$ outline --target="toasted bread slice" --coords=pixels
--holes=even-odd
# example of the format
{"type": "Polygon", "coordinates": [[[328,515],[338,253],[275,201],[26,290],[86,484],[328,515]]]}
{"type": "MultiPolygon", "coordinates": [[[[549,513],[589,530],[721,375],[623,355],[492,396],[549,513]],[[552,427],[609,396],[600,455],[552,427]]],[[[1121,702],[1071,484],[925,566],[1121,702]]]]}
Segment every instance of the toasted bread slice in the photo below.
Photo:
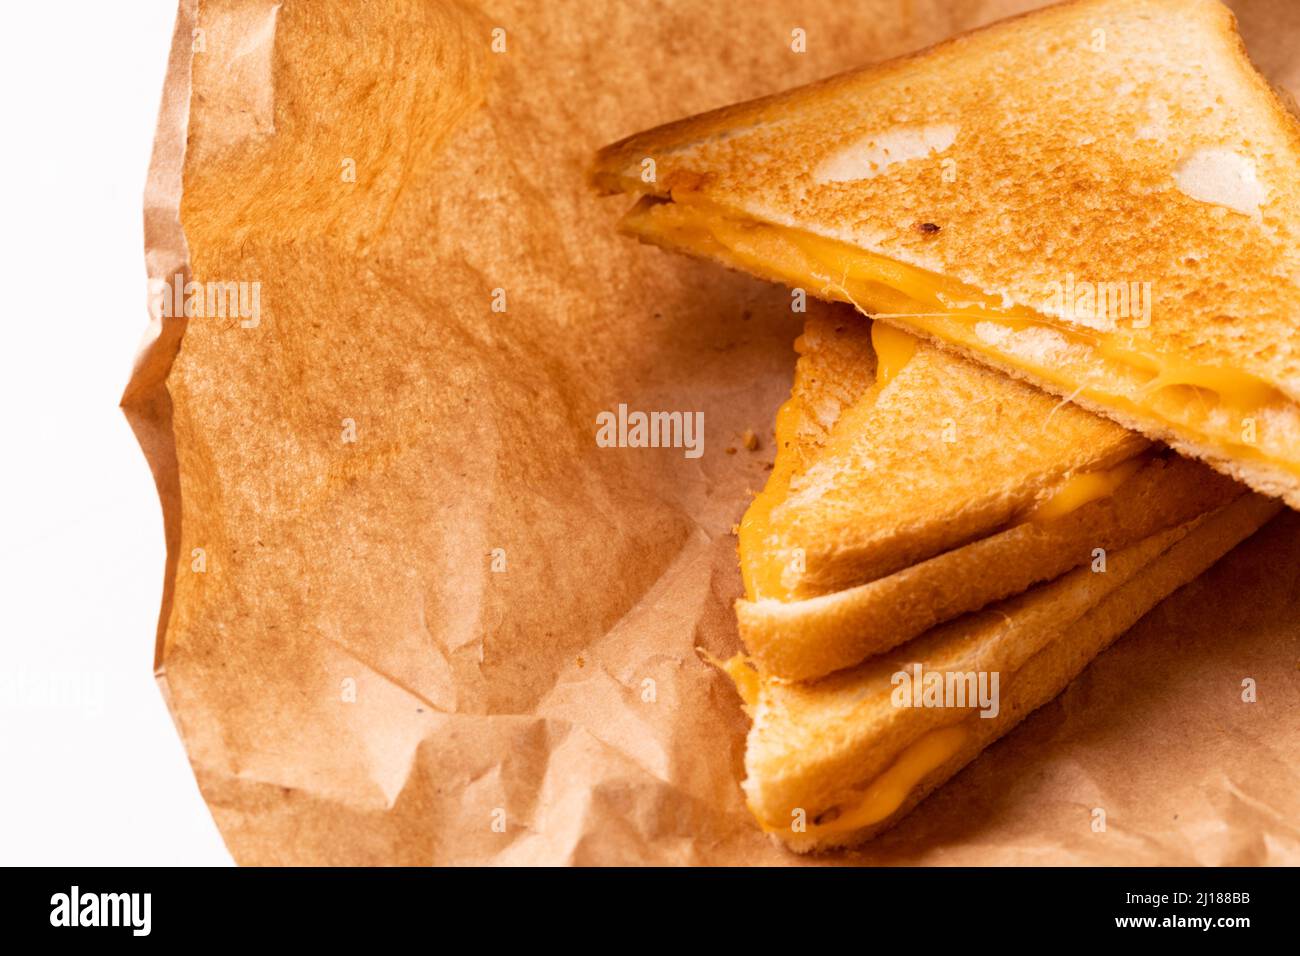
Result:
{"type": "Polygon", "coordinates": [[[750,808],[764,829],[793,850],[804,852],[856,844],[891,826],[927,795],[1035,709],[1054,697],[1099,653],[1158,602],[1196,576],[1280,510],[1280,503],[1249,493],[1217,511],[1151,537],[1110,557],[1105,574],[1082,568],[979,613],[943,625],[900,650],[814,683],[793,683],[775,679],[749,681],[748,708],[754,721],[747,740],[744,788],[750,808]],[[917,675],[916,664],[955,687],[975,689],[982,673],[990,697],[978,703],[973,692],[960,707],[916,707],[896,692],[904,685],[896,674],[917,675]]]}
{"type": "Polygon", "coordinates": [[[1196,457],[1264,492],[1300,502],[1300,128],[1248,61],[1229,12],[1214,0],[1080,0],[1005,21],[918,54],[632,136],[601,151],[592,177],[601,190],[647,195],[628,227],[644,237],[719,258],[736,267],[842,301],[1046,389],[1196,457]]]}
{"type": "MultiPolygon", "coordinates": [[[[928,345],[920,345],[889,382],[846,408],[814,456],[782,484],[775,468],[772,485],[781,495],[764,524],[763,549],[786,568],[779,579],[754,579],[754,596],[790,600],[824,594],[877,578],[1006,526],[1072,473],[1113,468],[1145,451],[1150,444],[1135,434],[1073,406],[1062,406],[1045,393],[928,345]],[[798,548],[803,560],[785,557],[798,548]]],[[[852,337],[840,331],[839,342],[852,337]]]]}
{"type": "Polygon", "coordinates": [[[1092,560],[1098,549],[1116,550],[1228,503],[1245,489],[1199,463],[1156,452],[1145,441],[1110,422],[953,355],[912,340],[911,355],[901,355],[895,334],[886,385],[871,373],[877,366],[868,325],[846,310],[811,312],[796,347],[800,353],[791,397],[777,417],[777,457],[771,478],[741,522],[740,549],[748,596],[735,605],[745,648],[764,672],[791,679],[813,679],[895,647],[939,623],[1019,592],[1092,560]],[[1109,474],[1119,481],[1080,488],[1080,483],[1109,474]]]}

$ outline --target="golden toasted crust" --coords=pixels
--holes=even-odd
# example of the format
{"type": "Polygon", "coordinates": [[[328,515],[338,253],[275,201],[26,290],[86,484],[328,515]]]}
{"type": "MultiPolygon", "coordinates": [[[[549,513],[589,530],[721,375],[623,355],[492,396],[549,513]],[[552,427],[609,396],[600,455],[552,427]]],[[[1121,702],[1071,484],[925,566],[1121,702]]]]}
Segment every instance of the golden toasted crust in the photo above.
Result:
{"type": "Polygon", "coordinates": [[[1117,550],[1222,506],[1244,493],[1244,487],[1190,459],[1154,457],[1112,495],[1090,502],[1053,522],[1023,522],[873,581],[830,594],[799,601],[736,601],[740,635],[749,654],[763,672],[790,680],[813,680],[899,646],[938,624],[1020,592],[1091,561],[1096,549],[1117,550]]]}
{"type": "MultiPolygon", "coordinates": [[[[1300,480],[1286,468],[1268,461],[1232,456],[1213,444],[1185,435],[1165,423],[1126,409],[1120,409],[1074,390],[1070,391],[1054,383],[1031,377],[1014,364],[949,341],[939,341],[921,330],[908,327],[907,331],[953,353],[987,365],[1018,381],[1027,382],[1086,410],[1106,417],[1121,426],[1167,444],[1180,453],[1201,460],[1222,473],[1265,495],[1282,499],[1291,508],[1300,510],[1300,480]]],[[[1300,434],[1287,437],[1292,444],[1300,444],[1300,434]]]]}
{"type": "Polygon", "coordinates": [[[842,307],[810,312],[796,347],[799,354],[790,404],[792,435],[778,449],[778,459],[793,458],[794,488],[803,490],[804,500],[785,498],[770,511],[774,533],[765,540],[766,559],[782,561],[779,551],[802,546],[809,571],[797,589],[814,596],[791,600],[738,600],[735,605],[741,638],[750,657],[762,672],[790,680],[812,680],[898,646],[939,623],[1015,594],[1091,560],[1094,548],[1117,550],[1228,503],[1246,489],[1197,462],[1168,455],[1144,456],[1144,464],[1111,494],[1049,522],[1018,521],[952,548],[976,501],[1025,504],[1048,493],[1081,453],[1092,455],[1083,470],[1105,466],[1119,449],[1140,450],[1143,445],[1117,426],[941,352],[922,348],[883,390],[876,385],[869,324],[842,307]],[[923,432],[944,419],[963,424],[958,436],[984,467],[950,467],[955,451],[931,462],[923,432]],[[969,407],[1013,406],[1018,413],[985,421],[968,415],[969,407]],[[866,562],[855,544],[865,526],[884,544],[866,562]],[[922,429],[899,427],[890,408],[895,404],[919,413],[922,429]],[[807,494],[826,471],[833,472],[818,495],[807,494]],[[973,389],[953,394],[954,380],[973,389]],[[911,563],[911,554],[934,555],[911,563]]]}
{"type": "Polygon", "coordinates": [[[788,495],[771,513],[777,549],[802,548],[805,565],[791,596],[807,597],[834,592],[888,574],[1000,528],[1070,473],[1109,467],[1140,453],[1148,444],[1141,437],[1070,405],[1063,406],[1042,392],[943,351],[925,345],[869,403],[840,418],[826,446],[790,484],[788,495]]]}
{"type": "Polygon", "coordinates": [[[830,306],[808,313],[802,333],[794,344],[799,355],[791,394],[794,436],[787,446],[778,450],[778,454],[792,454],[798,459],[793,470],[800,474],[824,444],[843,412],[876,388],[876,358],[871,343],[868,323],[839,306],[830,306]]]}
{"type": "Polygon", "coordinates": [[[1083,568],[978,614],[941,626],[903,649],[812,684],[763,681],[747,745],[745,790],[752,811],[774,836],[798,852],[856,844],[891,826],[927,795],[1035,709],[1054,697],[1099,653],[1158,602],[1204,570],[1279,511],[1279,503],[1251,494],[1181,527],[1166,531],[1113,556],[1104,575],[1083,568]],[[823,834],[811,825],[805,833],[791,831],[792,812],[801,808],[809,822],[822,818],[835,808],[849,806],[866,785],[890,767],[904,749],[931,731],[961,723],[969,729],[960,747],[919,781],[890,815],[871,825],[853,831],[823,834]],[[895,707],[891,702],[891,675],[920,661],[931,671],[995,671],[1000,673],[999,713],[987,720],[971,710],[895,707]]]}
{"type": "MultiPolygon", "coordinates": [[[[912,56],[638,134],[601,151],[592,177],[601,188],[705,202],[766,222],[808,231],[953,278],[1070,323],[1047,303],[1045,290],[1072,278],[1080,282],[1151,282],[1150,327],[1120,326],[1129,348],[1203,367],[1234,367],[1300,400],[1300,131],[1247,58],[1229,12],[1214,0],[1079,0],[988,27],[912,56]],[[644,158],[654,159],[654,182],[641,180],[644,158]]],[[[1094,401],[1089,407],[1201,457],[1259,489],[1300,505],[1300,481],[1279,468],[1214,449],[1147,418],[1094,401]]]]}

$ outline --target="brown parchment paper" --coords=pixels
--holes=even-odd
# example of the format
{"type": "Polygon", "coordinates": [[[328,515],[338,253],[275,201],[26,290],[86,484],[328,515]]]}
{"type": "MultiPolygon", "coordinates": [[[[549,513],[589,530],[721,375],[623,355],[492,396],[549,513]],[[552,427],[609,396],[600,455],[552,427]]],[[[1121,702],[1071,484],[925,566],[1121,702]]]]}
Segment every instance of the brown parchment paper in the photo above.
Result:
{"type": "MultiPolygon", "coordinates": [[[[695,650],[726,656],[738,647],[730,604],[740,590],[731,530],[770,462],[773,413],[790,386],[797,326],[783,290],[618,238],[614,226],[626,203],[593,197],[582,175],[597,146],[651,125],[917,48],[1032,3],[928,2],[534,2],[181,0],[145,202],[150,277],[260,282],[260,322],[214,317],[162,319],[151,327],[123,403],[153,468],[165,512],[168,559],[157,645],[157,674],[205,797],[236,861],[248,864],[743,864],[804,862],[772,846],[753,826],[738,791],[746,723],[733,689],[695,650]],[[622,402],[632,409],[705,412],[705,450],[597,448],[595,416],[622,402]],[[793,29],[806,30],[807,53],[791,52],[793,29]],[[742,447],[746,428],[761,437],[757,451],[742,447]]],[[[1299,863],[1300,517],[1287,513],[1155,610],[1075,684],[869,848],[820,863],[1299,863]],[[1106,809],[1107,831],[1092,832],[1094,807],[1106,809]],[[1256,682],[1258,702],[1242,702],[1244,679],[1256,682]]],[[[1300,82],[1297,11],[1285,3],[1239,3],[1244,32],[1263,67],[1282,85],[1300,82]]]]}

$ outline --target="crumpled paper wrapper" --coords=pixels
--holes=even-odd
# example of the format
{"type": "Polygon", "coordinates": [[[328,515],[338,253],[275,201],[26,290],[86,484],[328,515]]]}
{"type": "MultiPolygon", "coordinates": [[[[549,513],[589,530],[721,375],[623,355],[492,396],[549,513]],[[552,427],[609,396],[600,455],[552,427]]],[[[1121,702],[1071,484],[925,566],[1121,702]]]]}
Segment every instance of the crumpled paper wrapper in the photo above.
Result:
{"type": "MultiPolygon", "coordinates": [[[[771,462],[770,424],[790,385],[798,326],[784,290],[616,236],[625,201],[594,198],[582,176],[596,147],[644,127],[918,48],[1033,3],[911,2],[629,3],[295,2],[182,0],[145,199],[149,277],[260,283],[259,315],[155,319],[123,402],[155,474],[166,516],[167,558],[156,672],[206,800],[236,861],[250,864],[806,864],[776,847],[753,826],[739,790],[746,722],[732,687],[696,650],[724,657],[739,648],[730,605],[740,589],[732,528],[771,462]],[[595,417],[623,403],[633,410],[704,411],[705,450],[598,448],[595,417]],[[791,52],[793,29],[806,30],[807,53],[791,52]]],[[[1299,862],[1300,518],[1287,513],[1154,611],[1074,684],[869,848],[815,862],[987,864],[1245,864],[1299,862]],[[1106,832],[1093,832],[1094,807],[1106,810],[1106,832]]],[[[1243,30],[1262,66],[1282,85],[1300,81],[1295,8],[1242,2],[1243,30]]]]}

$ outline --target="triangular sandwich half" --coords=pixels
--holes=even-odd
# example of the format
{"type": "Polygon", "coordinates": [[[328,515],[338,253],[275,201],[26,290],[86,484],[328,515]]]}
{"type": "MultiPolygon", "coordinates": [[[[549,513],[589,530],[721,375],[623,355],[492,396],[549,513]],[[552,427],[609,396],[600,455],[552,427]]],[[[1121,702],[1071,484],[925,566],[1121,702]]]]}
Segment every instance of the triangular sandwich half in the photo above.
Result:
{"type": "Polygon", "coordinates": [[[819,677],[897,646],[938,624],[1014,594],[1227,504],[1245,492],[1244,487],[1200,464],[1157,447],[1105,419],[888,327],[869,324],[845,308],[814,305],[796,346],[799,355],[791,397],[777,415],[774,471],[740,523],[739,548],[746,595],[735,607],[746,651],[764,673],[799,681],[819,677]]]}
{"type": "Polygon", "coordinates": [[[592,177],[600,189],[644,196],[626,222],[629,231],[861,309],[1080,404],[1207,462],[1257,489],[1300,507],[1300,128],[1244,54],[1231,13],[1215,0],[1080,0],[1005,21],[917,54],[635,135],[601,151],[592,177]]]}
{"type": "Polygon", "coordinates": [[[1084,567],[982,611],[945,624],[897,650],[811,684],[758,677],[737,660],[729,664],[753,721],[747,742],[744,789],[750,809],[764,829],[791,849],[802,852],[853,845],[886,829],[1023,718],[1059,693],[1092,659],[1164,597],[1199,574],[1280,510],[1280,502],[1249,493],[1216,511],[1157,534],[1110,557],[1106,574],[1084,567]]]}

